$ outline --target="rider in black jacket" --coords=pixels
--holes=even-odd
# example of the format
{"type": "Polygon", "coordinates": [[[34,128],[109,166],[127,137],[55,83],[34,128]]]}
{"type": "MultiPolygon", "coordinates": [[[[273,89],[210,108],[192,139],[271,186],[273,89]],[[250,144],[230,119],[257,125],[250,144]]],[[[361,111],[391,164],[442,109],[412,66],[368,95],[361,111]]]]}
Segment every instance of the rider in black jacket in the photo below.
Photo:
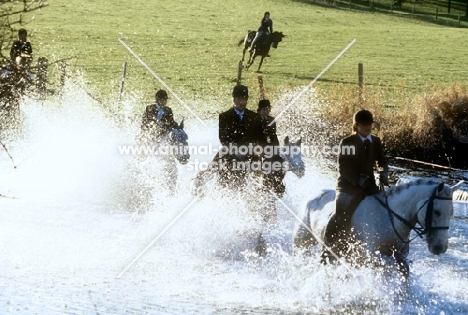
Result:
{"type": "Polygon", "coordinates": [[[253,50],[256,43],[263,34],[267,35],[273,33],[273,23],[271,19],[270,18],[270,13],[265,11],[263,19],[261,20],[261,24],[257,32],[255,37],[252,42],[249,51],[253,50]]]}
{"type": "Polygon", "coordinates": [[[27,31],[24,29],[20,29],[18,32],[18,40],[14,41],[10,50],[10,59],[13,64],[15,63],[25,68],[28,68],[32,59],[32,47],[29,41],[27,41],[27,31]]]}

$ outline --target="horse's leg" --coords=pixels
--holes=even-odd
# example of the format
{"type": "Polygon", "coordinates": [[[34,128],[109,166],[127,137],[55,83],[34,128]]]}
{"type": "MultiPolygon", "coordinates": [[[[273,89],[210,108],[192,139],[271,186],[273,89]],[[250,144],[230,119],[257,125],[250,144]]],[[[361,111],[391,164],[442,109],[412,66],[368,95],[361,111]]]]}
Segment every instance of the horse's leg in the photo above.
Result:
{"type": "Polygon", "coordinates": [[[260,72],[261,67],[263,63],[263,61],[265,57],[264,57],[262,54],[261,59],[259,63],[259,66],[257,72],[260,72]]]}
{"type": "Polygon", "coordinates": [[[246,66],[246,69],[250,69],[249,68],[253,63],[255,59],[256,56],[251,52],[250,55],[249,61],[246,66]]]}
{"type": "Polygon", "coordinates": [[[395,252],[394,255],[397,266],[397,270],[400,275],[401,275],[403,279],[407,280],[409,276],[410,268],[409,263],[410,265],[410,261],[407,259],[405,253],[395,252]]]}
{"type": "Polygon", "coordinates": [[[259,234],[256,241],[255,252],[261,257],[265,256],[267,250],[267,246],[264,238],[261,232],[259,234]]]}
{"type": "Polygon", "coordinates": [[[206,183],[214,177],[215,173],[214,171],[210,169],[199,171],[193,179],[191,185],[190,189],[193,196],[199,196],[197,197],[202,198],[205,196],[206,192],[206,183]]]}
{"type": "Polygon", "coordinates": [[[245,54],[249,47],[250,47],[250,43],[247,40],[247,36],[246,39],[244,43],[244,47],[243,51],[242,62],[244,62],[245,58],[245,54]]]}
{"type": "Polygon", "coordinates": [[[162,171],[163,185],[169,191],[169,195],[173,195],[174,192],[176,188],[178,175],[177,163],[175,162],[174,158],[171,158],[164,162],[163,170],[162,171]]]}

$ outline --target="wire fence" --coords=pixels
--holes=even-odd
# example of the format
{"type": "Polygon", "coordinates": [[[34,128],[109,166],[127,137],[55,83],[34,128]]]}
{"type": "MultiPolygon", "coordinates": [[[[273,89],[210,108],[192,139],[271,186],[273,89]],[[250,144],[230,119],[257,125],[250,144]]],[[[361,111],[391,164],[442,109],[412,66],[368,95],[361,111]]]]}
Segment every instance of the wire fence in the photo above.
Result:
{"type": "Polygon", "coordinates": [[[358,11],[362,11],[391,14],[404,16],[436,23],[443,25],[457,27],[468,27],[468,0],[446,0],[442,1],[434,0],[308,0],[307,2],[325,6],[330,6],[345,10],[358,11]]]}

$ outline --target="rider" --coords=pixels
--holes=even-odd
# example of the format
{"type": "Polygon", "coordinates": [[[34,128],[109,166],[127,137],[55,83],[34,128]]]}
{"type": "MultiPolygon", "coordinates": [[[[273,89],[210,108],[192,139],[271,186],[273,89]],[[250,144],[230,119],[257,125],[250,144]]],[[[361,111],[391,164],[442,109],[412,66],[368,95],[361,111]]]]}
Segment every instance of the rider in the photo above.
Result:
{"type": "Polygon", "coordinates": [[[170,107],[166,106],[168,97],[167,91],[161,89],[156,92],[155,97],[155,103],[148,105],[143,115],[141,129],[143,138],[147,141],[154,142],[154,141],[159,142],[161,138],[170,132],[178,126],[173,117],[173,113],[170,107]]]}
{"type": "Polygon", "coordinates": [[[276,162],[276,164],[282,165],[284,161],[279,154],[280,153],[279,142],[276,132],[276,122],[274,122],[274,117],[270,116],[271,106],[270,101],[266,99],[259,100],[257,112],[260,116],[264,135],[267,143],[264,149],[264,157],[263,161],[264,167],[264,171],[268,170],[265,177],[264,185],[268,187],[272,187],[274,192],[281,198],[285,191],[285,187],[283,181],[284,174],[280,174],[283,170],[273,170],[272,165],[276,162]],[[265,163],[270,163],[270,165],[265,165],[265,163]]]}
{"type": "Polygon", "coordinates": [[[267,35],[273,33],[273,23],[271,19],[270,18],[270,13],[265,11],[263,19],[261,20],[261,24],[256,33],[255,37],[252,42],[249,50],[250,52],[253,50],[256,43],[261,36],[265,34],[267,35]]]}
{"type": "MultiPolygon", "coordinates": [[[[371,112],[367,110],[359,110],[354,114],[353,121],[353,126],[354,134],[343,139],[340,144],[340,152],[338,157],[339,175],[336,190],[337,192],[335,213],[331,218],[326,228],[324,242],[336,255],[340,256],[346,255],[347,249],[349,234],[351,229],[350,222],[353,214],[358,205],[366,196],[378,193],[379,189],[376,185],[374,175],[374,167],[376,163],[380,169],[380,183],[387,186],[389,185],[388,178],[388,163],[384,153],[380,138],[371,134],[373,121],[373,117],[371,112]]],[[[322,251],[322,263],[327,263],[327,256],[332,262],[335,257],[324,247],[322,251]]]]}
{"type": "Polygon", "coordinates": [[[233,103],[233,107],[219,115],[219,138],[220,142],[223,147],[223,154],[218,154],[214,159],[222,159],[225,163],[228,172],[220,172],[223,177],[220,181],[226,183],[230,181],[230,176],[233,172],[238,170],[235,164],[236,161],[249,163],[256,162],[260,162],[260,157],[254,153],[252,149],[246,150],[257,145],[265,145],[266,141],[259,115],[252,111],[246,108],[248,100],[248,88],[243,85],[236,85],[233,89],[232,95],[233,103]]]}
{"type": "Polygon", "coordinates": [[[10,52],[10,61],[18,66],[24,67],[25,68],[29,68],[30,63],[32,59],[32,47],[29,41],[27,41],[27,31],[24,29],[20,29],[18,32],[18,40],[14,41],[11,47],[10,52]]]}
{"type": "Polygon", "coordinates": [[[28,70],[33,57],[32,52],[32,47],[29,41],[27,41],[27,31],[24,29],[20,29],[18,32],[18,39],[14,41],[11,47],[10,52],[10,63],[6,67],[4,71],[1,76],[2,79],[7,79],[10,75],[12,71],[17,71],[14,73],[18,73],[22,69],[26,69],[27,75],[29,80],[33,80],[32,74],[28,70]]]}

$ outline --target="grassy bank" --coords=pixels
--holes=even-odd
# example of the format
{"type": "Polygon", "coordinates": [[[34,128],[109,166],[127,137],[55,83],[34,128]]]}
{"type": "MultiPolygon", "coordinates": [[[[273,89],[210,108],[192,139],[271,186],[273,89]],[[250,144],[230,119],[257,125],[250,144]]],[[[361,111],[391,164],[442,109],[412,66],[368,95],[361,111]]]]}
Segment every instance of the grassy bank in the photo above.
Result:
{"type": "MultiPolygon", "coordinates": [[[[36,56],[45,56],[51,61],[71,57],[67,62],[68,73],[80,72],[84,74],[89,92],[109,102],[117,98],[123,62],[128,62],[125,92],[138,92],[143,97],[142,104],[152,100],[154,91],[162,85],[118,42],[119,37],[127,44],[178,94],[186,101],[202,99],[208,104],[224,99],[229,103],[229,93],[237,75],[237,66],[242,54],[236,44],[249,29],[257,28],[264,11],[271,11],[275,29],[288,35],[263,66],[263,77],[268,97],[273,98],[286,88],[306,85],[331,62],[340,51],[355,38],[357,42],[321,78],[316,84],[323,92],[332,91],[336,85],[356,86],[358,62],[364,64],[366,89],[387,90],[386,102],[401,93],[402,87],[410,93],[418,93],[435,84],[445,87],[455,81],[463,84],[468,81],[466,66],[468,59],[465,49],[468,40],[465,28],[446,27],[414,19],[369,12],[359,12],[319,6],[302,1],[279,0],[254,2],[243,0],[234,3],[209,0],[195,0],[188,3],[163,0],[101,1],[56,0],[36,15],[33,21],[27,26],[36,56]]],[[[253,87],[257,85],[256,63],[250,70],[243,73],[243,83],[253,87]]],[[[57,75],[52,72],[51,83],[57,85],[57,75]]],[[[212,105],[207,105],[199,111],[212,111],[212,105]]],[[[57,70],[54,64],[50,71],[57,70]]]]}

